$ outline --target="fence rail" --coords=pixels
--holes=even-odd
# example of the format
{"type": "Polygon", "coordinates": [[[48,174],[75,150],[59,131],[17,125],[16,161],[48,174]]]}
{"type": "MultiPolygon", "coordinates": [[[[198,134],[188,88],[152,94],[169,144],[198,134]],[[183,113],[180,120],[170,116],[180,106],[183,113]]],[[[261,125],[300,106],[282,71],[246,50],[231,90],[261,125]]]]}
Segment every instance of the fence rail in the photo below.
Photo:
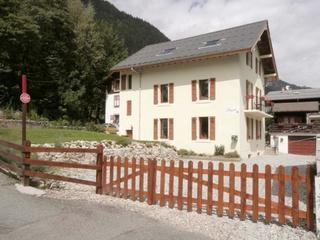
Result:
{"type": "Polygon", "coordinates": [[[103,147],[100,145],[93,149],[81,148],[43,147],[31,147],[31,141],[26,141],[24,145],[20,145],[1,140],[0,141],[0,146],[6,150],[0,150],[0,156],[5,161],[0,161],[0,169],[7,171],[13,172],[19,175],[23,181],[24,185],[30,185],[30,177],[35,177],[40,178],[57,180],[93,186],[96,186],[96,193],[102,193],[101,176],[103,152],[103,147]],[[97,155],[97,159],[96,164],[87,164],[52,161],[30,158],[32,153],[42,153],[40,152],[53,153],[91,153],[97,155]],[[49,167],[72,168],[92,170],[96,170],[96,181],[91,181],[49,173],[32,170],[32,166],[38,166],[40,165],[49,167]],[[15,150],[15,154],[11,152],[15,150]],[[22,156],[17,156],[18,153],[22,156]]]}
{"type": "Polygon", "coordinates": [[[235,170],[235,166],[232,162],[226,171],[224,163],[213,164],[211,161],[205,168],[200,161],[195,168],[190,160],[187,165],[182,161],[177,162],[173,161],[169,163],[163,161],[159,164],[154,160],[135,159],[131,160],[111,157],[112,158],[104,158],[102,165],[103,179],[103,193],[134,200],[146,201],[150,204],[157,204],[171,208],[176,207],[180,210],[195,211],[199,213],[205,212],[210,216],[214,211],[219,217],[225,214],[233,219],[237,213],[242,221],[249,217],[254,222],[262,219],[266,224],[275,221],[282,225],[289,221],[293,226],[305,226],[312,231],[314,227],[313,204],[313,178],[314,174],[312,168],[308,166],[304,175],[299,175],[298,167],[293,167],[290,174],[285,173],[285,169],[282,165],[274,171],[268,164],[261,173],[257,164],[253,165],[252,170],[248,171],[246,164],[242,164],[240,170],[235,170]],[[300,195],[302,184],[306,190],[305,196],[300,195]],[[288,184],[292,190],[288,193],[286,189],[288,184]],[[289,197],[291,204],[285,203],[289,197]],[[273,193],[276,186],[278,191],[273,193]]]}

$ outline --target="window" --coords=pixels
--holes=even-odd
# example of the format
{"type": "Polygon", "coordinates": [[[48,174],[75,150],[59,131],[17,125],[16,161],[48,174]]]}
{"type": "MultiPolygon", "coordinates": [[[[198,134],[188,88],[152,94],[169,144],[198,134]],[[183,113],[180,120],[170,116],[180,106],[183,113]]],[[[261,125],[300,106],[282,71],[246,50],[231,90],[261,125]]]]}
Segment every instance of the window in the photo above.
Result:
{"type": "Polygon", "coordinates": [[[200,117],[199,120],[199,131],[200,131],[199,133],[200,139],[208,139],[208,137],[209,133],[208,135],[209,128],[208,117],[200,117]]]}
{"type": "Polygon", "coordinates": [[[164,84],[160,86],[161,96],[161,103],[167,103],[168,101],[168,84],[164,84]]]}
{"type": "Polygon", "coordinates": [[[172,54],[172,52],[177,48],[175,47],[171,47],[173,48],[169,48],[165,49],[156,56],[158,56],[172,54]]]}
{"type": "Polygon", "coordinates": [[[128,75],[128,89],[132,89],[132,75],[128,75]]]}
{"type": "Polygon", "coordinates": [[[119,91],[120,89],[120,81],[121,80],[117,79],[113,81],[113,90],[115,91],[119,91]]]}
{"type": "Polygon", "coordinates": [[[247,52],[246,55],[246,64],[252,68],[252,52],[247,52]]]}
{"type": "Polygon", "coordinates": [[[254,139],[254,120],[249,118],[246,119],[247,125],[247,139],[250,140],[254,139]]]}
{"type": "Polygon", "coordinates": [[[160,132],[161,134],[160,135],[162,139],[167,139],[168,137],[168,119],[160,119],[160,129],[161,127],[160,132]]]}
{"type": "Polygon", "coordinates": [[[126,75],[122,75],[121,78],[121,90],[126,90],[126,75]]]}
{"type": "Polygon", "coordinates": [[[120,96],[119,95],[115,95],[114,98],[114,107],[119,107],[120,105],[120,96]]]}
{"type": "Polygon", "coordinates": [[[259,59],[255,58],[255,71],[257,75],[258,73],[258,69],[259,67],[258,60],[259,59]]]}
{"type": "Polygon", "coordinates": [[[200,100],[204,100],[208,99],[209,85],[208,87],[209,83],[208,85],[208,80],[199,80],[199,92],[200,100]]]}

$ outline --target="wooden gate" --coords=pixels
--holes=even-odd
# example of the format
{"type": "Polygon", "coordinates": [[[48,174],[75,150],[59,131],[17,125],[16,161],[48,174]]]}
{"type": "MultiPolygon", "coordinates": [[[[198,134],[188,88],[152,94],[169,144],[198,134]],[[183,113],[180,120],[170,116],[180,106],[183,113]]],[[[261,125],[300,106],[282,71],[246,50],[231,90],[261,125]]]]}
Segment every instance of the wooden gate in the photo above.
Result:
{"type": "Polygon", "coordinates": [[[236,216],[243,220],[248,218],[255,222],[259,220],[266,223],[277,222],[281,225],[288,223],[293,226],[303,226],[313,231],[314,225],[313,202],[313,180],[314,172],[311,166],[307,167],[304,174],[300,174],[297,166],[286,172],[285,168],[281,166],[274,170],[268,165],[263,169],[259,169],[258,165],[254,164],[250,170],[246,164],[242,164],[238,170],[232,162],[225,170],[225,164],[208,162],[205,167],[202,162],[198,162],[197,167],[193,167],[193,162],[173,161],[168,162],[162,161],[158,165],[155,160],[133,159],[132,160],[110,157],[112,158],[104,158],[102,168],[102,183],[103,193],[127,199],[138,200],[142,202],[147,200],[148,204],[157,204],[171,208],[177,207],[178,210],[197,211],[199,214],[205,212],[209,215],[214,213],[220,216],[226,215],[232,218],[236,216]]]}

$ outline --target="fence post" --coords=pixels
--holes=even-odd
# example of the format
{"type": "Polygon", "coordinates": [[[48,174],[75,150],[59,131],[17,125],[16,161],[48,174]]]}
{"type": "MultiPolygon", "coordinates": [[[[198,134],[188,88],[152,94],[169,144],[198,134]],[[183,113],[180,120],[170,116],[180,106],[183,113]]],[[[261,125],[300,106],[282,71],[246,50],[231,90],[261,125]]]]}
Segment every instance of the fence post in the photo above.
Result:
{"type": "Polygon", "coordinates": [[[147,192],[148,199],[147,201],[149,205],[153,205],[155,202],[156,183],[156,174],[157,168],[156,170],[157,165],[157,161],[155,160],[149,160],[148,163],[148,188],[147,186],[148,194],[147,192]]]}
{"type": "Polygon", "coordinates": [[[102,171],[103,153],[103,147],[100,143],[96,148],[97,148],[97,154],[96,167],[97,165],[96,174],[96,194],[102,194],[102,185],[103,181],[102,176],[103,176],[102,171]]]}
{"type": "Polygon", "coordinates": [[[30,159],[31,155],[31,153],[29,149],[26,149],[31,146],[31,142],[28,140],[27,139],[24,143],[23,161],[22,181],[22,182],[24,186],[29,186],[30,184],[30,177],[26,175],[25,176],[25,171],[31,170],[30,169],[30,164],[28,164],[27,165],[26,160],[30,159]]]}

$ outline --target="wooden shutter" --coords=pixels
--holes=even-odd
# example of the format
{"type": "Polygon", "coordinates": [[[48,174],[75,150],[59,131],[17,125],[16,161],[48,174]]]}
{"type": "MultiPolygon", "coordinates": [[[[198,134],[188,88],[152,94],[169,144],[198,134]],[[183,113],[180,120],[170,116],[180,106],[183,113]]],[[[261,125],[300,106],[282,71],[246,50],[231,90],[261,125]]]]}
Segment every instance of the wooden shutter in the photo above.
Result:
{"type": "Polygon", "coordinates": [[[174,120],[175,119],[171,118],[169,120],[169,140],[173,140],[174,138],[174,120]]]}
{"type": "Polygon", "coordinates": [[[128,101],[127,102],[127,116],[131,116],[132,112],[132,101],[130,100],[128,101]]]}
{"type": "Polygon", "coordinates": [[[251,128],[250,135],[251,139],[254,139],[254,121],[255,120],[251,119],[251,123],[249,124],[251,124],[251,128]]]}
{"type": "Polygon", "coordinates": [[[258,68],[259,68],[258,64],[258,60],[259,59],[255,58],[255,70],[257,75],[258,73],[258,68]]]}
{"type": "Polygon", "coordinates": [[[215,117],[210,117],[210,134],[209,132],[210,136],[210,140],[215,140],[216,135],[215,128],[216,130],[216,126],[215,117]]]}
{"type": "Polygon", "coordinates": [[[248,111],[249,107],[249,82],[250,81],[246,80],[246,108],[248,111]]]}
{"type": "Polygon", "coordinates": [[[197,119],[198,118],[194,117],[192,119],[192,140],[196,140],[197,138],[197,119]]]}
{"type": "Polygon", "coordinates": [[[210,81],[210,100],[215,100],[216,88],[216,82],[215,78],[211,78],[210,81]]]}
{"type": "Polygon", "coordinates": [[[122,75],[121,78],[121,90],[125,90],[126,88],[126,75],[122,75]]]}
{"type": "Polygon", "coordinates": [[[197,99],[197,80],[192,80],[192,101],[196,101],[197,99]]]}
{"type": "Polygon", "coordinates": [[[175,84],[171,83],[169,85],[169,103],[174,103],[174,85],[175,84]]]}
{"type": "Polygon", "coordinates": [[[252,69],[253,65],[253,56],[252,52],[249,53],[250,59],[250,66],[252,69]]]}
{"type": "Polygon", "coordinates": [[[154,85],[154,103],[155,105],[158,104],[158,85],[154,85]]]}
{"type": "Polygon", "coordinates": [[[154,119],[154,135],[153,133],[154,137],[154,140],[157,140],[158,138],[158,119],[154,119]]]}

